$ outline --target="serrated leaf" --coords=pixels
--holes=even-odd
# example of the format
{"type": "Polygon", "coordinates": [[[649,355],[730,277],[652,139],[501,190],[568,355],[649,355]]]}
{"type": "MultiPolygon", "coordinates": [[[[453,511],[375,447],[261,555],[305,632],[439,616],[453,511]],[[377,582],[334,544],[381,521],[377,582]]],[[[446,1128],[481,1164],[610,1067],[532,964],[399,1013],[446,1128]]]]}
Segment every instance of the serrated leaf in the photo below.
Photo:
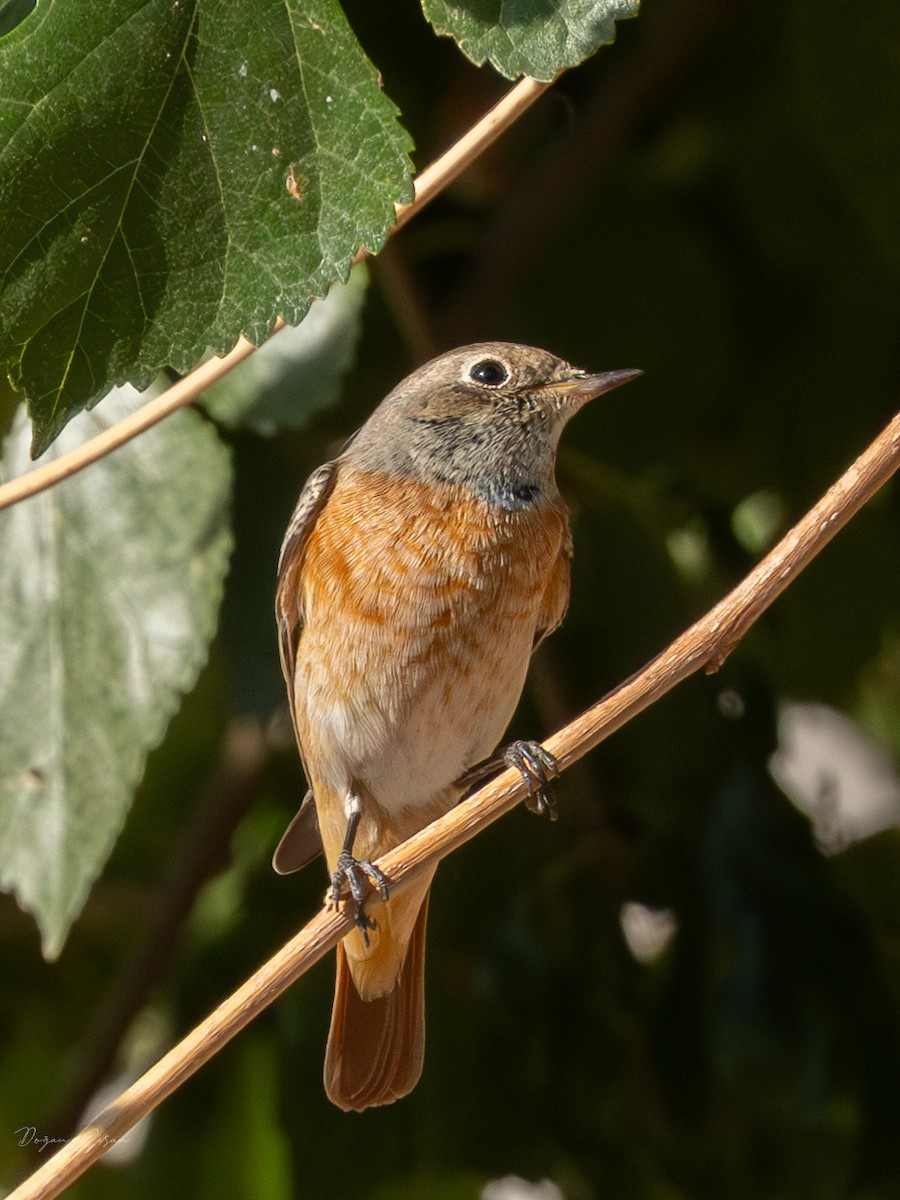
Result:
{"type": "Polygon", "coordinates": [[[525,75],[541,80],[551,80],[561,71],[577,65],[603,45],[615,39],[615,21],[633,17],[637,14],[640,0],[455,0],[422,0],[423,11],[438,33],[452,36],[466,55],[478,65],[488,61],[502,74],[512,79],[525,75]]]}
{"type": "MultiPolygon", "coordinates": [[[[46,958],[55,958],[122,825],[150,748],[159,741],[182,693],[191,688],[204,661],[215,624],[231,542],[227,516],[230,481],[229,455],[209,424],[194,412],[184,410],[58,486],[0,513],[0,707],[3,735],[0,741],[0,885],[38,918],[46,958]]],[[[96,412],[82,415],[66,429],[50,456],[65,452],[131,412],[140,399],[131,388],[110,395],[96,412]]],[[[6,479],[27,470],[29,429],[21,411],[3,446],[2,475],[6,479]]]]}
{"type": "Polygon", "coordinates": [[[227,426],[247,426],[266,437],[284,426],[300,427],[316,411],[337,401],[343,375],[352,364],[361,327],[360,318],[367,287],[367,270],[361,263],[353,271],[347,284],[334,284],[325,298],[315,301],[299,326],[286,328],[204,394],[203,403],[212,416],[227,426]]]}
{"type": "Polygon", "coordinates": [[[76,411],[95,402],[115,382],[145,386],[164,364],[187,371],[207,349],[226,352],[241,334],[261,342],[278,314],[295,325],[335,279],[347,280],[352,257],[361,245],[379,249],[394,218],[394,201],[411,198],[409,139],[334,0],[110,0],[90,5],[46,0],[0,44],[0,361],[8,364],[15,385],[28,393],[37,450],[47,446],[76,411]]]}

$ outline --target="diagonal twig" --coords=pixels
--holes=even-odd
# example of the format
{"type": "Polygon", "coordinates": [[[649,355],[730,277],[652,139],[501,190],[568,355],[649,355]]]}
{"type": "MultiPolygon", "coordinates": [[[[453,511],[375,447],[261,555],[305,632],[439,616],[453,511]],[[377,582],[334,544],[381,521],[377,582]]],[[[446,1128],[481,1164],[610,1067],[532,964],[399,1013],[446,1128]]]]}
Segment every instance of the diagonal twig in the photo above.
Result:
{"type": "MultiPolygon", "coordinates": [[[[651,662],[544,743],[563,770],[700,668],[715,671],[761,614],[892,475],[900,464],[900,413],[856,461],[741,583],[651,662]]],[[[160,1104],[320,958],[353,926],[353,918],[344,911],[320,911],[297,935],[200,1024],[7,1198],[11,1200],[53,1200],[144,1116],[160,1104]]],[[[517,771],[507,770],[464,802],[382,858],[378,864],[391,880],[394,895],[420,873],[455,850],[526,797],[527,786],[517,771]]],[[[373,893],[367,904],[376,910],[380,899],[373,893]]]]}

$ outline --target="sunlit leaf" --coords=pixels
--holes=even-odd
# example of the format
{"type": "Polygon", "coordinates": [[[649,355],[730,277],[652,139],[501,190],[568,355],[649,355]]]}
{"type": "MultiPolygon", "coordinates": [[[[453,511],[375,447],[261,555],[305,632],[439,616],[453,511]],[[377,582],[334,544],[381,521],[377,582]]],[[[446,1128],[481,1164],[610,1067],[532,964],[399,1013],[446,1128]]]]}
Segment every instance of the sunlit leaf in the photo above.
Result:
{"type": "Polygon", "coordinates": [[[147,384],[163,364],[185,371],[207,350],[227,351],[241,334],[261,341],[278,315],[295,325],[335,279],[347,280],[351,258],[361,245],[379,249],[393,220],[395,201],[409,198],[409,141],[335,0],[260,0],[251,6],[227,0],[107,0],[99,5],[42,3],[0,46],[0,359],[7,364],[15,384],[28,393],[37,450],[44,449],[74,413],[100,398],[112,383],[147,384]]]}
{"type": "MultiPolygon", "coordinates": [[[[73,478],[0,514],[0,708],[4,717],[0,754],[0,885],[38,918],[46,957],[55,957],[122,825],[149,749],[159,741],[182,693],[191,687],[205,658],[215,624],[231,540],[226,521],[230,480],[229,456],[209,425],[193,412],[181,412],[73,478]]],[[[127,388],[69,426],[50,455],[54,457],[100,431],[135,407],[136,393],[127,388]]],[[[3,446],[2,475],[9,478],[27,469],[29,432],[22,412],[3,446]]]]}

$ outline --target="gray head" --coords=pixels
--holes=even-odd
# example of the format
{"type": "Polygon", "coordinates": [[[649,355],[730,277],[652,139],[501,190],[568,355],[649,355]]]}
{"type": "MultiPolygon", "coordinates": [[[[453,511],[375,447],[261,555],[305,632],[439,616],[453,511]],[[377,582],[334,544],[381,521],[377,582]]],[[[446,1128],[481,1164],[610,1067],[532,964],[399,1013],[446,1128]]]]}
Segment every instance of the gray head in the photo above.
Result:
{"type": "Polygon", "coordinates": [[[381,403],[348,447],[347,457],[368,469],[392,471],[427,482],[463,484],[482,497],[511,508],[527,505],[554,491],[554,463],[559,438],[565,424],[587,401],[641,374],[632,369],[591,375],[539,348],[504,342],[485,342],[456,349],[429,361],[402,381],[381,403]]]}

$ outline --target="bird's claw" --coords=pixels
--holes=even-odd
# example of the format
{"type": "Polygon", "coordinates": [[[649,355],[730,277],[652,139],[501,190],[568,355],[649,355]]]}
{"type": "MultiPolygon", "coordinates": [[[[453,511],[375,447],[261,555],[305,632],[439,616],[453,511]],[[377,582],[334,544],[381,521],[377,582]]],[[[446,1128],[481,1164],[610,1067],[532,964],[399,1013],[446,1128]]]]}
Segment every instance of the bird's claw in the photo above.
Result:
{"type": "Polygon", "coordinates": [[[508,767],[517,769],[530,788],[530,793],[525,802],[526,807],[531,811],[555,821],[559,815],[555,800],[550,789],[550,783],[560,774],[558,764],[553,755],[538,742],[517,740],[502,750],[502,761],[508,767]]]}
{"type": "Polygon", "coordinates": [[[377,928],[377,922],[365,913],[364,904],[370,885],[375,887],[384,901],[389,899],[389,882],[384,873],[368,859],[356,859],[348,851],[342,851],[338,858],[336,867],[331,878],[331,886],[328,897],[329,907],[336,908],[340,903],[346,890],[357,906],[355,921],[367,944],[369,943],[368,931],[377,928]]]}

